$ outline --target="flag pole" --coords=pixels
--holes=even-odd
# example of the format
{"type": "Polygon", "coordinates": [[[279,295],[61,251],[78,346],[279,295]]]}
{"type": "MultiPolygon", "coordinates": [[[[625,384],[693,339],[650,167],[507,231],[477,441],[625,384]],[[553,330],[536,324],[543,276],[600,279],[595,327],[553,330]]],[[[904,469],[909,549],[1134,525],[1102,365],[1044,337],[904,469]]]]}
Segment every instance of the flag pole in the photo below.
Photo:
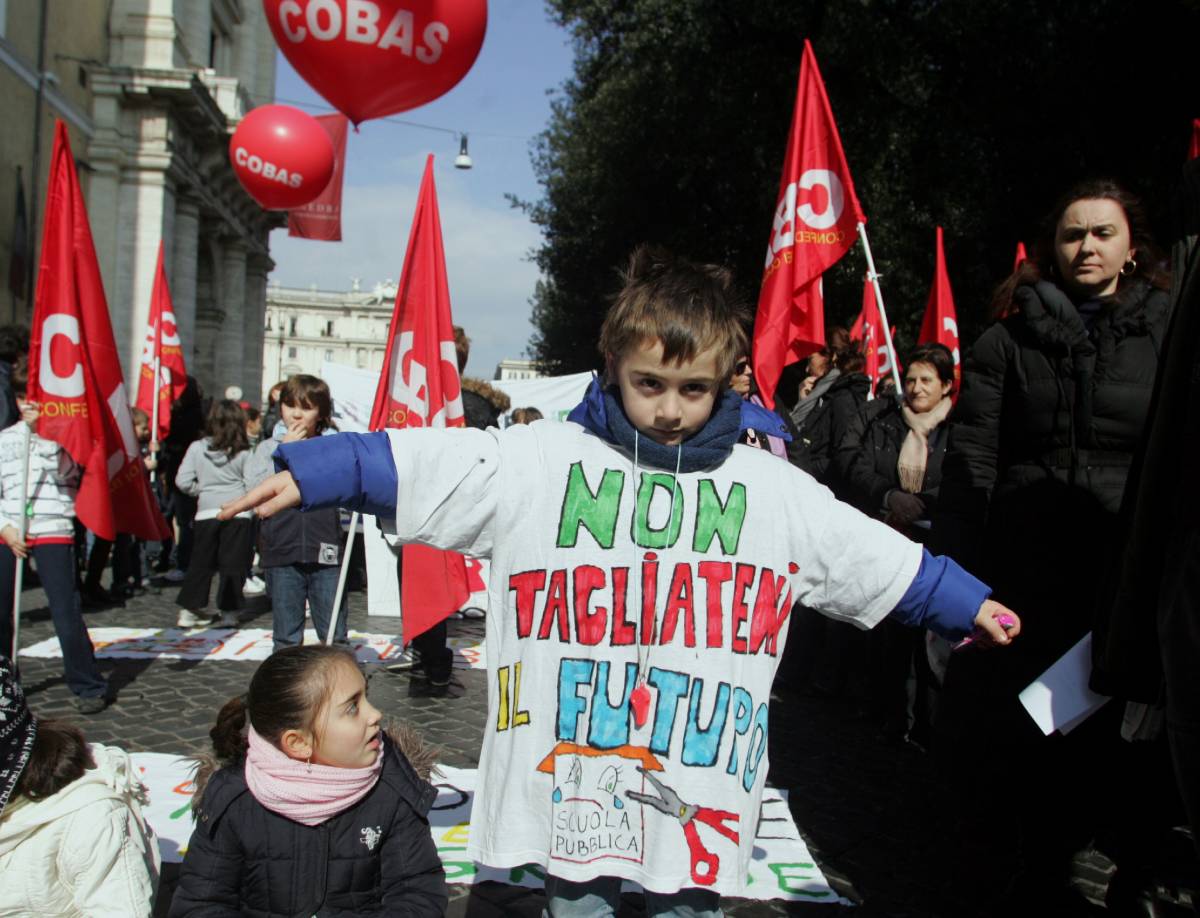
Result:
{"type": "Polygon", "coordinates": [[[887,345],[890,358],[892,376],[896,387],[896,398],[900,400],[903,396],[903,388],[898,369],[898,361],[884,304],[882,292],[875,266],[864,223],[860,221],[857,225],[857,231],[863,246],[868,266],[868,277],[872,284],[883,330],[884,337],[887,345]]]}
{"type": "Polygon", "coordinates": [[[327,634],[325,640],[326,644],[332,645],[340,617],[340,613],[352,550],[356,536],[360,512],[354,511],[351,516],[349,533],[343,557],[327,634]]]}
{"type": "Polygon", "coordinates": [[[160,409],[161,379],[161,357],[156,354],[153,365],[154,381],[151,428],[151,452],[155,460],[155,468],[150,471],[150,480],[152,485],[156,483],[156,478],[158,451],[155,447],[158,445],[158,425],[160,409]]]}
{"type": "MultiPolygon", "coordinates": [[[[27,532],[29,489],[30,454],[32,447],[32,432],[30,426],[23,419],[17,422],[21,427],[21,433],[23,441],[23,467],[21,477],[21,498],[19,506],[21,510],[17,526],[20,541],[24,543],[27,532]]],[[[13,625],[11,659],[14,669],[19,669],[17,661],[21,615],[21,601],[23,589],[24,558],[16,557],[13,603],[13,625]]]]}

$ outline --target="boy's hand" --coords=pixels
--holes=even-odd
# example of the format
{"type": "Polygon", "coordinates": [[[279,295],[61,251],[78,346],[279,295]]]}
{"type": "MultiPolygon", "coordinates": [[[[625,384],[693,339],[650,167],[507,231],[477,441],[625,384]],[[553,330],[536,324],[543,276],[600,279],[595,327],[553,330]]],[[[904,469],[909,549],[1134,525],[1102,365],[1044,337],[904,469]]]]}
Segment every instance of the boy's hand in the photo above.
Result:
{"type": "Polygon", "coordinates": [[[0,532],[0,536],[14,554],[19,558],[23,559],[28,556],[28,548],[25,542],[21,538],[18,529],[11,525],[6,525],[0,532]]]}
{"type": "Polygon", "coordinates": [[[301,493],[291,473],[284,471],[272,476],[240,498],[230,501],[221,507],[217,519],[227,520],[244,511],[254,509],[260,517],[267,518],[281,510],[298,506],[301,502],[301,493]]]}
{"type": "Polygon", "coordinates": [[[144,457],[143,459],[146,469],[152,471],[157,469],[157,460],[155,456],[151,455],[144,457]]]}
{"type": "Polygon", "coordinates": [[[975,625],[981,631],[976,641],[982,646],[1007,645],[1020,633],[1021,627],[1019,617],[1004,605],[989,599],[983,602],[974,620],[975,625]]]}

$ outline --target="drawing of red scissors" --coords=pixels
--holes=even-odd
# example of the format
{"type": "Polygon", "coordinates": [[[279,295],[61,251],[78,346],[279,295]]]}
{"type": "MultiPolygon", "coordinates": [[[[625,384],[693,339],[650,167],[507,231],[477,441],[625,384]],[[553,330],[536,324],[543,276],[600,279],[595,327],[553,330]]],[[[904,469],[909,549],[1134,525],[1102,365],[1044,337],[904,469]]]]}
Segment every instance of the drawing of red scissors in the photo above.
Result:
{"type": "Polygon", "coordinates": [[[696,823],[700,821],[732,841],[735,845],[739,844],[738,817],[735,813],[684,803],[674,790],[657,779],[654,774],[640,766],[636,769],[649,779],[659,796],[626,791],[627,798],[653,807],[663,813],[678,819],[684,831],[690,854],[692,879],[699,885],[708,886],[715,883],[719,866],[719,857],[708,850],[701,841],[696,823]]]}

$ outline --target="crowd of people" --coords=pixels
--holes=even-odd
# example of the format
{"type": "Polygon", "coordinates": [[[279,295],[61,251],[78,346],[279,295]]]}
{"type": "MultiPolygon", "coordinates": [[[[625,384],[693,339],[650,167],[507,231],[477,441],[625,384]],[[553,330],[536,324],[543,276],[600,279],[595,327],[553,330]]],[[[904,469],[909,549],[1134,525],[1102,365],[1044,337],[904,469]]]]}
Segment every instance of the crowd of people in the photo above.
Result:
{"type": "MultiPolygon", "coordinates": [[[[989,914],[1086,914],[1068,881],[1072,855],[1092,841],[1117,864],[1108,892],[1111,914],[1154,914],[1151,882],[1160,835],[1197,814],[1194,703],[1178,663],[1145,677],[1155,608],[1132,613],[1112,600],[1130,595],[1132,497],[1146,490],[1136,468],[1155,409],[1172,327],[1171,264],[1156,247],[1137,198],[1111,181],[1081,184],[1055,205],[1030,256],[996,292],[991,322],[961,363],[941,344],[919,344],[903,356],[902,392],[867,378],[861,345],[837,327],[807,363],[804,383],[768,411],[754,381],[746,316],[726,270],[644,247],[634,253],[598,344],[606,365],[566,424],[544,421],[536,408],[515,408],[493,386],[463,383],[467,430],[338,434],[328,384],[305,374],[278,383],[263,413],[230,398],[205,403],[193,380],[172,413],[171,436],[144,456],[176,539],[153,548],[123,536],[111,547],[79,530],[71,506],[80,471],[58,445],[32,435],[29,524],[20,537],[13,427],[0,434],[0,643],[9,648],[14,568],[31,555],[50,606],[67,679],[82,714],[103,710],[107,693],[80,616],[80,602],[110,600],[140,589],[149,568],[178,583],[179,628],[234,624],[259,569],[272,605],[274,652],[256,671],[248,691],[214,713],[213,754],[198,774],[197,821],[170,914],[443,914],[445,878],[428,829],[430,751],[411,730],[388,727],[346,645],[346,608],[333,609],[345,540],[340,509],[368,509],[393,523],[399,539],[491,559],[495,626],[489,626],[488,665],[525,667],[526,728],[489,732],[484,740],[469,855],[501,868],[541,861],[551,917],[615,915],[622,878],[642,884],[652,914],[714,917],[748,861],[765,774],[733,745],[723,755],[672,723],[692,672],[737,693],[729,722],[745,734],[773,685],[856,701],[886,744],[912,744],[944,765],[948,792],[977,799],[1003,784],[1005,805],[972,807],[960,828],[1013,855],[1010,887],[987,897],[989,914]],[[629,790],[618,806],[673,812],[675,826],[714,811],[737,827],[711,861],[647,816],[639,859],[569,859],[547,850],[549,825],[562,817],[556,760],[633,748],[648,741],[640,766],[664,800],[629,790]],[[1091,633],[1094,688],[1116,698],[1074,729],[1045,736],[1018,702],[1019,691],[1091,633]],[[622,667],[624,684],[588,713],[575,689],[622,667]],[[774,625],[765,616],[785,595],[761,593],[785,569],[789,594],[774,625]],[[692,620],[692,596],[709,588],[707,632],[692,620]],[[711,597],[735,594],[729,634],[711,597]],[[594,619],[611,587],[612,640],[594,619]],[[639,622],[618,638],[624,589],[639,622]],[[318,636],[329,643],[303,643],[306,609],[318,636]],[[112,584],[100,584],[111,552],[112,584]]],[[[45,862],[57,850],[55,875],[29,867],[0,897],[72,914],[149,914],[159,862],[123,752],[85,742],[77,729],[32,715],[10,662],[0,657],[0,869],[45,862]],[[82,851],[67,821],[84,818],[109,827],[92,849],[82,851]]],[[[19,330],[0,330],[0,380],[9,424],[37,422],[19,330]]],[[[444,621],[413,641],[410,659],[434,691],[448,685],[452,661],[444,621]]],[[[461,374],[470,342],[455,329],[461,374]]],[[[150,441],[145,415],[135,418],[140,440],[150,441]]],[[[693,721],[704,689],[690,690],[693,721]]],[[[1177,633],[1195,637],[1195,614],[1177,633]]]]}

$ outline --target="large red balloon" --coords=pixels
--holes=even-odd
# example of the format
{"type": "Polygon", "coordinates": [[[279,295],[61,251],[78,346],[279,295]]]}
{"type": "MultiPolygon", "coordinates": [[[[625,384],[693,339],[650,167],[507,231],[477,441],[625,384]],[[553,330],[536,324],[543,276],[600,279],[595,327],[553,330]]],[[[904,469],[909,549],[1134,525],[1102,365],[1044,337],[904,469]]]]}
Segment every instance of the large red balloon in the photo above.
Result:
{"type": "Polygon", "coordinates": [[[244,117],[231,139],[229,153],[235,174],[248,193],[266,209],[289,209],[303,206],[318,196],[330,181],[335,166],[335,152],[328,134],[315,118],[292,107],[281,105],[266,105],[254,109],[244,117]]]}
{"type": "Polygon", "coordinates": [[[278,46],[299,74],[320,94],[355,123],[412,109],[447,93],[470,70],[481,48],[487,21],[487,0],[262,0],[266,16],[278,46]]]}

